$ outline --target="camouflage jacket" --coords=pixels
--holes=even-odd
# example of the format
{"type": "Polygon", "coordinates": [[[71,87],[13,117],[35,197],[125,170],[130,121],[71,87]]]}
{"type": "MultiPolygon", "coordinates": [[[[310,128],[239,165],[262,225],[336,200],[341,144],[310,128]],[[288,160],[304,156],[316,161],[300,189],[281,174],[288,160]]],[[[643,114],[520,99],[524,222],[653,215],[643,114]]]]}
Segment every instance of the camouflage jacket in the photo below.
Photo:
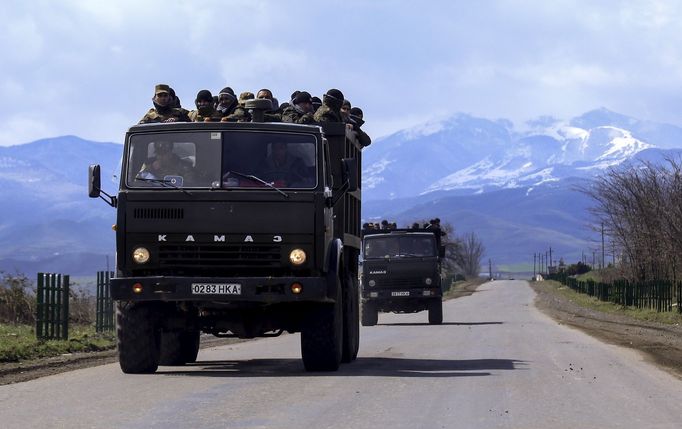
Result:
{"type": "Polygon", "coordinates": [[[326,104],[322,104],[314,114],[314,120],[319,123],[326,122],[343,122],[341,117],[340,112],[334,110],[326,104]]]}
{"type": "Polygon", "coordinates": [[[166,121],[167,119],[174,118],[179,122],[189,122],[189,118],[185,112],[182,111],[185,109],[175,108],[171,108],[169,112],[165,114],[159,113],[155,108],[151,108],[142,118],[137,124],[154,123],[158,123],[166,121]]]}
{"type": "Polygon", "coordinates": [[[206,116],[201,115],[198,110],[191,110],[188,115],[190,122],[221,122],[221,115],[217,112],[214,111],[212,115],[206,116]]]}
{"type": "Polygon", "coordinates": [[[282,122],[302,124],[314,124],[316,123],[311,113],[304,113],[295,107],[290,105],[289,107],[285,108],[282,114],[281,118],[282,122]]]}

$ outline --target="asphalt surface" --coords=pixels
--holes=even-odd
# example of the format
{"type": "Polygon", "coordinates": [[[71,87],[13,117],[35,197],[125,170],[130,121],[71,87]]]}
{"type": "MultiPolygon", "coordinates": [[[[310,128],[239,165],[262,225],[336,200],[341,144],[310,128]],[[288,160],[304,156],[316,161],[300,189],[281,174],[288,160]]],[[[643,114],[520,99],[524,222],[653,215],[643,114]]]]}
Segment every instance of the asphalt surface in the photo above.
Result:
{"type": "Polygon", "coordinates": [[[117,364],[88,368],[16,384],[0,386],[0,426],[4,428],[50,427],[155,428],[600,428],[682,428],[682,381],[646,362],[636,352],[602,343],[576,330],[558,324],[533,307],[534,293],[525,281],[498,281],[482,285],[474,295],[445,302],[443,326],[428,326],[426,313],[407,315],[381,314],[378,327],[362,327],[359,359],[332,374],[305,374],[300,358],[298,334],[200,350],[198,363],[184,367],[163,367],[154,375],[131,376],[122,374],[117,364]]]}

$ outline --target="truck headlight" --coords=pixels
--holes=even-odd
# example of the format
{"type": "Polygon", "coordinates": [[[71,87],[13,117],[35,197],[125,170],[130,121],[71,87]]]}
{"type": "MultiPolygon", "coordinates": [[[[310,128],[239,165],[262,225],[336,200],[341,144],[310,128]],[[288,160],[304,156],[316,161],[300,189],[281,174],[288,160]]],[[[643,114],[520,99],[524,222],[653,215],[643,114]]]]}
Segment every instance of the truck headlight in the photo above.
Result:
{"type": "Polygon", "coordinates": [[[290,252],[289,259],[292,264],[298,266],[304,264],[306,260],[306,254],[304,250],[300,249],[295,249],[290,252]]]}
{"type": "Polygon", "coordinates": [[[425,280],[425,284],[427,285],[431,285],[432,283],[432,279],[430,278],[426,278],[425,280]]]}
{"type": "Polygon", "coordinates": [[[133,250],[133,255],[132,253],[133,259],[134,261],[139,264],[143,264],[147,262],[150,258],[150,254],[149,250],[143,247],[138,247],[133,250]]]}
{"type": "Polygon", "coordinates": [[[376,281],[374,280],[369,280],[368,284],[369,284],[370,287],[374,287],[376,285],[376,281]]]}

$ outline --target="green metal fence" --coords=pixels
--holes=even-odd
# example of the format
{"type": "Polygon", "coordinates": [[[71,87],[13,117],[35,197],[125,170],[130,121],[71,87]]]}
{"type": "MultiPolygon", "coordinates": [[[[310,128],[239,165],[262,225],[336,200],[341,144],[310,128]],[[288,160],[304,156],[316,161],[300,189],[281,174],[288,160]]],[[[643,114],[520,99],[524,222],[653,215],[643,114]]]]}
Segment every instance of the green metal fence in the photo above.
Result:
{"type": "Polygon", "coordinates": [[[115,329],[114,320],[114,309],[113,302],[110,291],[110,280],[114,273],[105,271],[99,271],[97,274],[97,285],[96,308],[96,332],[103,332],[112,331],[115,329]]]}
{"type": "Polygon", "coordinates": [[[641,282],[631,282],[624,280],[620,280],[609,283],[596,282],[592,280],[580,281],[575,278],[564,275],[550,275],[549,279],[559,281],[577,292],[592,296],[602,301],[611,302],[618,305],[654,310],[658,312],[673,311],[675,306],[677,311],[682,313],[682,282],[674,283],[666,280],[641,282]]]}
{"type": "Polygon", "coordinates": [[[37,339],[60,339],[64,340],[68,339],[69,303],[69,275],[56,274],[52,273],[38,273],[37,281],[36,302],[36,335],[37,339]]]}

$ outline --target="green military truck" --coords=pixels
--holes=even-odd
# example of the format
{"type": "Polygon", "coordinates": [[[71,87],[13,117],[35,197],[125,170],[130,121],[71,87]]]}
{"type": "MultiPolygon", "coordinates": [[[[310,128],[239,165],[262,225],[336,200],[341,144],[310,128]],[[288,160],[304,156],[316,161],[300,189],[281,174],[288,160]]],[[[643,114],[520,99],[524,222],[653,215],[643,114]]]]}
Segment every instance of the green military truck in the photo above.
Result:
{"type": "Polygon", "coordinates": [[[111,295],[116,302],[118,351],[121,369],[126,373],[154,373],[160,365],[181,365],[196,361],[201,332],[221,337],[250,338],[300,332],[303,365],[307,371],[332,371],[357,357],[359,342],[359,305],[358,260],[361,245],[360,216],[361,146],[347,134],[345,124],[329,123],[319,126],[256,122],[263,117],[260,100],[252,101],[254,123],[172,123],[135,125],[126,132],[119,192],[114,196],[102,191],[99,165],[89,166],[89,197],[101,198],[117,209],[116,234],[116,271],[111,283],[111,295]]]}
{"type": "Polygon", "coordinates": [[[445,254],[445,249],[442,243],[442,232],[440,228],[378,229],[363,229],[362,310],[362,325],[367,326],[377,325],[379,312],[412,313],[428,310],[428,320],[430,324],[441,324],[443,317],[442,309],[441,260],[445,254]]]}

